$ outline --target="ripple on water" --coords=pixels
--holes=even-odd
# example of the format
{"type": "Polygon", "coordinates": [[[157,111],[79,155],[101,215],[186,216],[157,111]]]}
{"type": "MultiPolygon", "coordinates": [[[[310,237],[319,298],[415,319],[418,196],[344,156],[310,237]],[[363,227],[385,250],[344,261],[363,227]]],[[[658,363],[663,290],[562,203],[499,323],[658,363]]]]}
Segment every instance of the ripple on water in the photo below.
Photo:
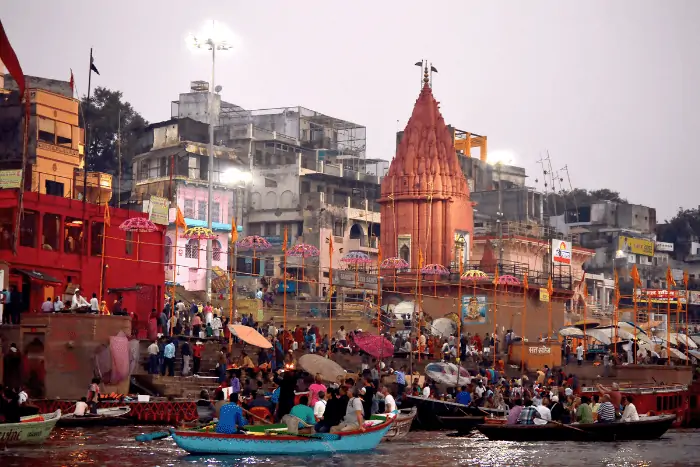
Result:
{"type": "Polygon", "coordinates": [[[5,467],[25,467],[90,466],[121,467],[144,466],[173,467],[196,465],[218,467],[241,466],[282,466],[291,467],[344,466],[393,467],[400,465],[420,467],[435,467],[445,465],[492,467],[498,466],[519,467],[552,467],[557,466],[685,467],[700,466],[700,452],[696,449],[700,442],[700,430],[671,431],[662,439],[648,442],[600,443],[535,443],[491,442],[477,433],[469,437],[452,437],[443,432],[413,432],[402,441],[381,444],[379,449],[372,453],[320,456],[312,458],[286,457],[218,456],[188,456],[169,439],[147,443],[135,443],[134,436],[142,432],[159,431],[158,427],[142,427],[120,427],[97,429],[57,429],[47,443],[40,448],[14,448],[0,453],[0,466],[5,467]]]}

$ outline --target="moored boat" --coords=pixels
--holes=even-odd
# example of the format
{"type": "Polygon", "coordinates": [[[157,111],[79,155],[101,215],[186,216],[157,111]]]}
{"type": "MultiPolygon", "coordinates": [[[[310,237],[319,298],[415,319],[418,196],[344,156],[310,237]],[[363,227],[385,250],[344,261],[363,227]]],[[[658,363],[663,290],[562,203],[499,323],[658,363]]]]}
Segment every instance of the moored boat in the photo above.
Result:
{"type": "Polygon", "coordinates": [[[77,416],[73,413],[67,414],[61,417],[57,424],[62,427],[75,427],[98,426],[111,426],[123,424],[129,421],[126,417],[131,410],[129,407],[110,407],[106,408],[97,409],[97,414],[86,414],[82,416],[77,416]]]}
{"type": "Polygon", "coordinates": [[[453,402],[415,396],[407,396],[402,401],[402,407],[416,407],[418,412],[413,424],[414,429],[430,431],[447,429],[440,420],[441,417],[456,416],[478,416],[485,415],[502,416],[506,414],[504,410],[477,408],[453,402]]]}
{"type": "Polygon", "coordinates": [[[453,430],[462,435],[466,435],[475,429],[478,425],[483,424],[485,420],[485,416],[481,415],[457,415],[453,416],[437,416],[444,430],[453,430]]]}
{"type": "Polygon", "coordinates": [[[367,451],[375,449],[394,423],[392,419],[383,423],[366,428],[365,431],[356,431],[333,434],[298,435],[275,434],[269,432],[261,434],[222,434],[211,432],[172,430],[172,438],[179,447],[191,454],[264,455],[308,455],[334,453],[343,453],[367,451]]]}
{"type": "MultiPolygon", "coordinates": [[[[389,430],[384,437],[385,441],[397,440],[403,438],[407,435],[411,428],[413,421],[417,414],[417,407],[410,407],[412,408],[400,409],[394,419],[394,422],[389,430]]],[[[383,419],[387,416],[377,414],[372,418],[383,419]]]]}
{"type": "Polygon", "coordinates": [[[645,440],[657,439],[664,435],[672,426],[676,417],[672,415],[642,417],[639,421],[631,422],[598,423],[566,425],[551,423],[544,425],[510,425],[484,424],[477,426],[478,430],[491,440],[502,441],[610,441],[645,440]]]}
{"type": "Polygon", "coordinates": [[[44,443],[51,433],[57,422],[61,417],[61,411],[58,410],[52,413],[33,415],[22,417],[20,423],[6,423],[0,424],[0,447],[44,443]]]}

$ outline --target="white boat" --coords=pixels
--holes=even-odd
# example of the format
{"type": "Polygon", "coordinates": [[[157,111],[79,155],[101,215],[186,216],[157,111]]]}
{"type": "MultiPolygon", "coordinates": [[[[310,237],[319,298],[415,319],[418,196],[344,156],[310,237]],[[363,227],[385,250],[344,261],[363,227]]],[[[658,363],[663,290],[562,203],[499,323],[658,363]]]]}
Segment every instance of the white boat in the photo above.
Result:
{"type": "Polygon", "coordinates": [[[61,418],[61,411],[57,409],[54,413],[33,415],[22,417],[20,423],[0,423],[0,447],[43,443],[47,440],[59,419],[61,418]]]}

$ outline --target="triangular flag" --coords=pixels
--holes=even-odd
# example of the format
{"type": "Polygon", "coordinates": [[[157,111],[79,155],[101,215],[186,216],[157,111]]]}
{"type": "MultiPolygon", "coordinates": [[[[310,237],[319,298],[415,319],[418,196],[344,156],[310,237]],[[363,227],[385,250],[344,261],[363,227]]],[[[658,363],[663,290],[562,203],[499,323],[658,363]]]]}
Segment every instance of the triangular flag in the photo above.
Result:
{"type": "Polygon", "coordinates": [[[633,281],[633,288],[637,288],[641,287],[641,282],[638,269],[636,265],[633,265],[630,275],[633,281]]]}
{"type": "Polygon", "coordinates": [[[110,227],[111,225],[111,216],[110,209],[108,204],[105,205],[104,218],[104,222],[105,226],[110,227]]]}
{"type": "Polygon", "coordinates": [[[181,210],[180,209],[178,205],[176,208],[176,214],[175,225],[178,227],[185,229],[188,228],[181,210]]]}
{"type": "Polygon", "coordinates": [[[553,287],[552,278],[551,275],[548,279],[547,287],[548,293],[550,297],[550,301],[553,293],[553,287]]]}
{"type": "Polygon", "coordinates": [[[238,240],[238,236],[237,225],[235,217],[233,217],[231,221],[231,227],[232,231],[231,236],[231,242],[232,244],[236,242],[238,240]]]}
{"type": "Polygon", "coordinates": [[[523,284],[523,288],[526,290],[530,289],[529,288],[528,276],[527,272],[524,273],[523,284]]]}
{"type": "Polygon", "coordinates": [[[0,60],[13,78],[17,84],[20,96],[24,96],[26,84],[25,76],[22,70],[21,66],[5,32],[2,22],[0,22],[0,60]]]}
{"type": "Polygon", "coordinates": [[[666,279],[667,285],[667,289],[671,287],[676,287],[676,283],[673,277],[672,272],[670,266],[667,266],[666,279]]]}
{"type": "Polygon", "coordinates": [[[285,226],[283,236],[283,240],[282,251],[285,252],[287,251],[288,237],[288,226],[285,226]]]}
{"type": "Polygon", "coordinates": [[[96,74],[100,75],[100,74],[97,68],[94,64],[94,59],[91,53],[90,60],[90,68],[92,72],[93,70],[96,74]]]}
{"type": "Polygon", "coordinates": [[[72,94],[71,97],[74,97],[75,93],[75,84],[74,75],[72,69],[70,69],[70,82],[69,82],[71,89],[72,94]]]}

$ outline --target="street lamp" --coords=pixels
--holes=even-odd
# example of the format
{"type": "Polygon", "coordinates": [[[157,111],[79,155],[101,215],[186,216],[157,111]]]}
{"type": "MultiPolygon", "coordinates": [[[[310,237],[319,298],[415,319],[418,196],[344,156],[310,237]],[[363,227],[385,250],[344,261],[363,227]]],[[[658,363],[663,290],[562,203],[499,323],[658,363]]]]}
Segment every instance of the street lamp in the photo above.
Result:
{"type": "MultiPolygon", "coordinates": [[[[211,50],[212,64],[211,82],[209,89],[210,96],[209,103],[209,139],[208,190],[207,227],[212,230],[213,173],[214,165],[214,114],[215,108],[214,103],[215,99],[214,95],[215,87],[215,65],[216,51],[228,50],[230,46],[228,41],[226,29],[213,21],[204,28],[204,30],[198,36],[190,35],[187,39],[188,44],[197,49],[211,50]]],[[[211,291],[213,258],[212,239],[207,239],[206,266],[206,292],[208,301],[211,301],[211,291]]]]}

